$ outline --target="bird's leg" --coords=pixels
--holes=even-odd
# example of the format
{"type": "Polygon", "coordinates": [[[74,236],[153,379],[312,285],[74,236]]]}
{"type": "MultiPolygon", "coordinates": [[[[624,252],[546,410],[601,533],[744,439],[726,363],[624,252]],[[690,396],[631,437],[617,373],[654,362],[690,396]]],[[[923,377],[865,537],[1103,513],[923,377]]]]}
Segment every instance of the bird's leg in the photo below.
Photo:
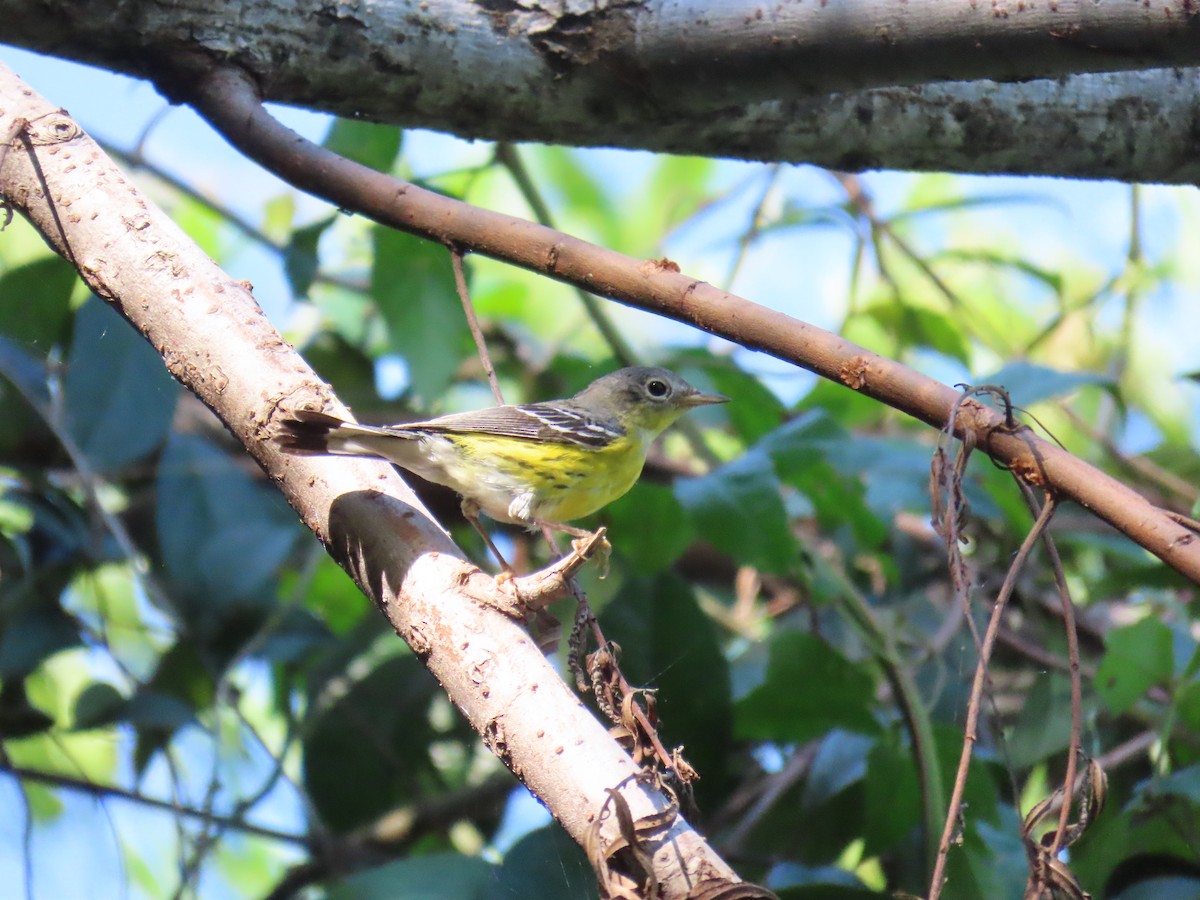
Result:
{"type": "Polygon", "coordinates": [[[500,552],[479,519],[480,508],[475,502],[464,498],[461,502],[461,508],[464,516],[482,538],[488,548],[498,561],[502,569],[501,573],[496,577],[501,581],[506,581],[515,577],[515,572],[500,552]]]}
{"type": "Polygon", "coordinates": [[[583,558],[587,558],[594,553],[599,556],[601,563],[601,579],[607,576],[611,545],[606,537],[606,529],[602,527],[594,532],[561,523],[551,522],[535,518],[534,523],[543,530],[556,553],[559,551],[551,535],[554,530],[573,536],[572,547],[575,554],[583,558]]]}

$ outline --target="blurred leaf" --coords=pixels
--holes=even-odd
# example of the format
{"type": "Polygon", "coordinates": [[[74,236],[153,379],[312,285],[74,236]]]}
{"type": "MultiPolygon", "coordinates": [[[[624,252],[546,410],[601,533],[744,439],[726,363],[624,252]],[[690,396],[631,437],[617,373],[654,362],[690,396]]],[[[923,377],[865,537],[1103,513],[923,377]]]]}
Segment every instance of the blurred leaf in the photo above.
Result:
{"type": "Polygon", "coordinates": [[[695,536],[695,530],[671,488],[643,481],[635,486],[630,492],[605,508],[602,515],[609,528],[609,539],[617,552],[629,561],[639,574],[652,574],[668,568],[687,550],[695,536]]]}
{"type": "Polygon", "coordinates": [[[277,195],[269,199],[264,203],[260,229],[265,234],[273,241],[277,243],[284,243],[292,233],[296,209],[296,194],[289,191],[277,195]]]}
{"type": "Polygon", "coordinates": [[[423,786],[435,777],[428,750],[436,735],[429,722],[429,706],[437,686],[423,666],[412,656],[398,656],[385,660],[362,678],[343,688],[345,693],[314,711],[307,726],[304,742],[304,783],[316,811],[329,828],[341,834],[421,795],[423,786]]]}
{"type": "Polygon", "coordinates": [[[284,271],[295,297],[306,297],[319,271],[318,247],[322,236],[336,220],[336,216],[331,216],[292,232],[283,254],[284,271]]]}
{"type": "Polygon", "coordinates": [[[388,327],[388,345],[407,360],[413,393],[427,406],[443,392],[473,345],[463,310],[455,289],[449,252],[442,246],[382,227],[373,228],[375,256],[371,279],[371,292],[388,327]]]}
{"type": "Polygon", "coordinates": [[[676,495],[693,522],[700,536],[741,563],[772,572],[783,572],[795,565],[798,552],[780,494],[780,486],[770,459],[765,453],[752,450],[703,477],[677,480],[675,487],[676,495]]]}
{"type": "MultiPolygon", "coordinates": [[[[312,572],[308,575],[302,602],[333,634],[342,635],[364,618],[370,608],[361,592],[344,570],[322,553],[321,558],[312,572]]],[[[293,570],[286,570],[281,574],[280,596],[294,596],[300,576],[293,570]]]]}
{"type": "Polygon", "coordinates": [[[1071,723],[1070,700],[1070,682],[1065,676],[1050,675],[1039,678],[1030,688],[1006,742],[1011,765],[1018,769],[1025,769],[1064,750],[1069,744],[1071,723]]]}
{"type": "Polygon", "coordinates": [[[80,694],[76,701],[73,720],[75,729],[86,730],[104,726],[118,721],[121,710],[128,700],[111,684],[97,681],[91,684],[80,694]]]}
{"type": "Polygon", "coordinates": [[[880,894],[867,888],[854,874],[834,866],[810,867],[790,863],[775,866],[771,871],[767,884],[776,894],[780,900],[879,900],[880,894]]]}
{"type": "Polygon", "coordinates": [[[1185,684],[1176,692],[1174,700],[1181,727],[1185,735],[1189,733],[1200,733],[1200,680],[1192,680],[1185,684]]]}
{"type": "Polygon", "coordinates": [[[767,232],[796,228],[820,226],[829,226],[843,228],[853,234],[856,230],[854,217],[848,213],[844,204],[813,205],[806,200],[800,201],[790,199],[785,202],[780,214],[769,221],[763,230],[767,232]]]}
{"type": "Polygon", "coordinates": [[[24,349],[25,345],[0,334],[0,420],[6,424],[0,431],[0,453],[4,454],[3,463],[20,465],[28,460],[45,463],[47,455],[45,446],[58,446],[41,416],[49,409],[50,399],[46,364],[24,349]]]}
{"type": "Polygon", "coordinates": [[[271,628],[258,634],[260,641],[254,652],[255,658],[275,663],[296,663],[302,661],[307,655],[331,642],[334,638],[326,624],[306,609],[292,607],[285,610],[280,617],[270,619],[271,628]]]}
{"type": "Polygon", "coordinates": [[[865,832],[864,854],[879,855],[902,845],[912,832],[921,825],[922,817],[920,786],[913,756],[910,750],[882,741],[872,747],[865,784],[866,807],[864,816],[865,832]]]}
{"type": "Polygon", "coordinates": [[[0,679],[18,679],[32,673],[46,659],[62,650],[81,645],[83,641],[76,624],[62,609],[57,600],[48,603],[38,602],[39,596],[34,593],[18,606],[8,603],[0,616],[0,679]]]}
{"type": "Polygon", "coordinates": [[[964,262],[976,262],[999,269],[1011,269],[1035,280],[1050,290],[1057,296],[1063,293],[1064,281],[1061,273],[1037,265],[1026,259],[990,251],[982,247],[970,250],[950,249],[938,253],[933,259],[943,259],[964,262]]]}
{"type": "Polygon", "coordinates": [[[156,524],[158,539],[167,572],[176,588],[183,611],[194,623],[201,617],[210,629],[221,624],[224,616],[250,602],[255,606],[270,605],[269,582],[288,554],[299,532],[292,514],[277,492],[250,477],[247,471],[200,438],[175,435],[168,443],[158,467],[156,524]]]}
{"type": "Polygon", "coordinates": [[[1191,876],[1181,875],[1167,875],[1160,877],[1143,878],[1116,893],[1106,893],[1105,896],[1115,900],[1200,900],[1200,874],[1191,876]]]}
{"type": "Polygon", "coordinates": [[[1138,793],[1144,801],[1159,798],[1173,797],[1183,799],[1200,811],[1200,764],[1178,770],[1168,775],[1153,778],[1141,786],[1138,793]]]}
{"type": "Polygon", "coordinates": [[[729,366],[711,366],[706,369],[715,391],[730,397],[733,401],[723,409],[738,436],[748,444],[752,444],[778,427],[786,418],[786,408],[771,391],[757,379],[742,370],[729,366]]]}
{"type": "Polygon", "coordinates": [[[303,350],[305,359],[321,377],[332,385],[341,401],[353,409],[364,409],[378,403],[374,362],[355,345],[336,332],[322,331],[303,350]]]}
{"type": "Polygon", "coordinates": [[[599,618],[606,637],[621,646],[620,666],[630,683],[655,689],[662,736],[667,746],[684,745],[686,757],[703,777],[696,790],[703,795],[724,789],[732,746],[731,696],[729,670],[710,620],[700,609],[689,584],[669,573],[653,578],[629,578],[599,618]]]}
{"type": "Polygon", "coordinates": [[[135,772],[143,773],[156,752],[166,746],[176,731],[194,720],[199,713],[210,708],[216,698],[215,674],[201,658],[196,643],[182,640],[161,657],[151,678],[117,710],[117,720],[130,722],[138,732],[134,755],[135,772]]]}
{"type": "Polygon", "coordinates": [[[977,380],[978,384],[998,385],[1007,389],[1014,405],[1027,407],[1044,400],[1066,395],[1084,386],[1095,385],[1114,391],[1116,386],[1109,377],[1099,373],[1089,372],[1067,372],[1024,361],[1014,361],[1002,367],[999,371],[977,380]]]}
{"type": "Polygon", "coordinates": [[[623,249],[634,253],[636,249],[623,242],[623,211],[614,203],[612,194],[603,189],[594,172],[582,163],[581,155],[575,149],[552,146],[539,146],[522,152],[527,165],[552,186],[552,199],[565,208],[561,215],[556,212],[556,224],[578,234],[580,229],[570,225],[574,222],[586,223],[606,246],[623,249]],[[561,221],[566,216],[571,222],[561,221]]]}
{"type": "Polygon", "coordinates": [[[6,678],[0,689],[0,740],[7,741],[30,737],[48,731],[55,724],[53,718],[31,704],[28,699],[23,679],[6,678]]]}
{"type": "Polygon", "coordinates": [[[927,347],[969,366],[971,354],[963,334],[950,318],[939,312],[905,303],[888,302],[875,305],[864,311],[865,315],[872,317],[903,347],[927,347]]]}
{"type": "Polygon", "coordinates": [[[421,856],[416,856],[374,868],[338,881],[329,886],[326,893],[328,900],[482,900],[486,884],[494,868],[484,860],[453,853],[438,853],[421,856]]]}
{"type": "Polygon", "coordinates": [[[556,823],[530,832],[506,853],[503,864],[492,872],[479,900],[510,900],[514,898],[536,898],[540,900],[588,900],[599,896],[596,877],[581,848],[556,823]]]}
{"type": "Polygon", "coordinates": [[[1152,685],[1168,683],[1174,672],[1173,636],[1170,628],[1154,617],[1148,616],[1133,624],[1115,629],[1107,635],[1105,653],[1097,670],[1095,685],[1098,694],[1107,707],[1115,714],[1126,712],[1152,685]]]}
{"type": "Polygon", "coordinates": [[[398,126],[342,118],[333,119],[322,144],[326,149],[380,172],[387,173],[391,171],[401,146],[402,132],[398,126]]]}
{"type": "Polygon", "coordinates": [[[872,677],[815,635],[791,631],[777,633],[772,640],[766,680],[735,705],[736,734],[742,738],[787,741],[805,741],[837,728],[868,734],[878,733],[879,727],[873,715],[874,687],[872,677]]]}
{"type": "Polygon", "coordinates": [[[77,312],[64,389],[66,425],[91,466],[103,472],[113,471],[155,450],[167,436],[180,388],[169,376],[160,357],[141,335],[98,298],[90,298],[77,312]]]}
{"type": "Polygon", "coordinates": [[[1015,825],[998,827],[987,821],[973,815],[968,819],[971,839],[963,853],[951,852],[950,882],[957,881],[966,889],[942,895],[949,900],[956,896],[984,899],[1022,896],[1028,873],[1028,863],[1024,848],[1019,839],[1015,825]]]}
{"type": "Polygon", "coordinates": [[[63,343],[70,310],[70,298],[78,281],[74,267],[58,255],[49,255],[10,269],[0,275],[0,334],[30,352],[44,357],[50,349],[63,343]]]}
{"type": "MultiPolygon", "coordinates": [[[[159,659],[155,672],[142,688],[142,693],[172,697],[184,703],[190,710],[199,711],[208,709],[214,703],[216,690],[215,679],[216,674],[202,658],[199,649],[194,641],[186,640],[177,643],[159,659]]],[[[154,701],[146,704],[152,711],[156,705],[154,701]]]]}
{"type": "Polygon", "coordinates": [[[823,737],[815,756],[810,764],[801,799],[802,810],[811,812],[851,785],[862,780],[867,773],[868,755],[875,744],[876,739],[835,728],[823,737]]]}

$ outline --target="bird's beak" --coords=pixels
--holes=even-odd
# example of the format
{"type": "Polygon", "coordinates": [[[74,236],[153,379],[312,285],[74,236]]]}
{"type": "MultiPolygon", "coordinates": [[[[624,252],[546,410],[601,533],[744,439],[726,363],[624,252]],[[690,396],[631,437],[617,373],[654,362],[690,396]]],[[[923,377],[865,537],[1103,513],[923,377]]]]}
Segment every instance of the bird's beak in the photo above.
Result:
{"type": "Polygon", "coordinates": [[[698,391],[681,398],[683,405],[689,407],[695,407],[729,402],[731,398],[718,394],[707,394],[698,391]]]}

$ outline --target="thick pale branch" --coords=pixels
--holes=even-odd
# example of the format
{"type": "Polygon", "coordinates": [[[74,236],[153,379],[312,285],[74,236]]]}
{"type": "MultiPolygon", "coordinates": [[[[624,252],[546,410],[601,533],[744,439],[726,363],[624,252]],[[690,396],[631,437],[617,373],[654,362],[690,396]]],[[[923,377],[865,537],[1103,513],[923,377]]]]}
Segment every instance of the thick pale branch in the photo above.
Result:
{"type": "Polygon", "coordinates": [[[942,0],[759,3],[755,0],[603,0],[588,4],[399,0],[386,3],[329,5],[316,14],[305,0],[75,3],[53,9],[55,27],[47,28],[47,0],[7,0],[0,41],[153,79],[185,52],[236,63],[252,75],[265,99],[355,117],[451,132],[464,137],[636,148],[664,152],[812,163],[842,169],[886,168],[1039,174],[1189,183],[1200,175],[1190,123],[1199,118],[1195,65],[1200,65],[1195,2],[946,2],[942,0]]]}
{"type": "MultiPolygon", "coordinates": [[[[0,196],[27,218],[58,251],[72,260],[90,287],[129,320],[158,349],[172,374],[199,396],[258,461],[307,523],[412,647],[488,745],[581,843],[617,784],[638,820],[670,807],[669,798],[632,778],[638,768],[569,690],[526,633],[509,618],[471,599],[486,592],[494,580],[466,562],[389,465],[367,461],[283,455],[270,440],[272,418],[280,407],[330,400],[310,368],[267,322],[246,286],[227,277],[172,221],[137,190],[79,127],[0,65],[0,134],[10,137],[0,162],[0,196]]],[[[738,879],[681,817],[646,843],[669,897],[682,897],[701,875],[738,879]]],[[[601,832],[606,842],[616,838],[616,823],[604,822],[601,832]]]]}
{"type": "MultiPolygon", "coordinates": [[[[600,295],[677,320],[788,361],[876,399],[942,430],[960,398],[957,390],[816,327],[701,282],[660,261],[638,260],[514,217],[477,208],[367,169],[309,142],[276,121],[261,107],[245,74],[225,67],[188,78],[197,108],[240,150],[303,190],[393,227],[533,270],[600,295]]],[[[968,400],[955,418],[956,435],[972,432],[975,445],[1030,484],[1084,506],[1192,580],[1200,584],[1200,539],[1136,492],[1055,445],[1029,432],[1011,432],[998,412],[968,400]]]]}

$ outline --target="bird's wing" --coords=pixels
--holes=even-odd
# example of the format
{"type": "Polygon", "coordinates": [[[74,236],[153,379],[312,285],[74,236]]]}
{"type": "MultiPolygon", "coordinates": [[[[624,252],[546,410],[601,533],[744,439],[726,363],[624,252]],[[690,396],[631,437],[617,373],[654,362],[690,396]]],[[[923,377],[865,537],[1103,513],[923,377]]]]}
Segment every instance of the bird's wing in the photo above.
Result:
{"type": "Polygon", "coordinates": [[[397,430],[408,430],[447,434],[462,432],[486,434],[532,440],[574,444],[594,448],[602,448],[626,433],[618,423],[599,419],[579,408],[561,404],[540,403],[517,406],[501,406],[445,416],[429,421],[396,426],[397,430]]]}

